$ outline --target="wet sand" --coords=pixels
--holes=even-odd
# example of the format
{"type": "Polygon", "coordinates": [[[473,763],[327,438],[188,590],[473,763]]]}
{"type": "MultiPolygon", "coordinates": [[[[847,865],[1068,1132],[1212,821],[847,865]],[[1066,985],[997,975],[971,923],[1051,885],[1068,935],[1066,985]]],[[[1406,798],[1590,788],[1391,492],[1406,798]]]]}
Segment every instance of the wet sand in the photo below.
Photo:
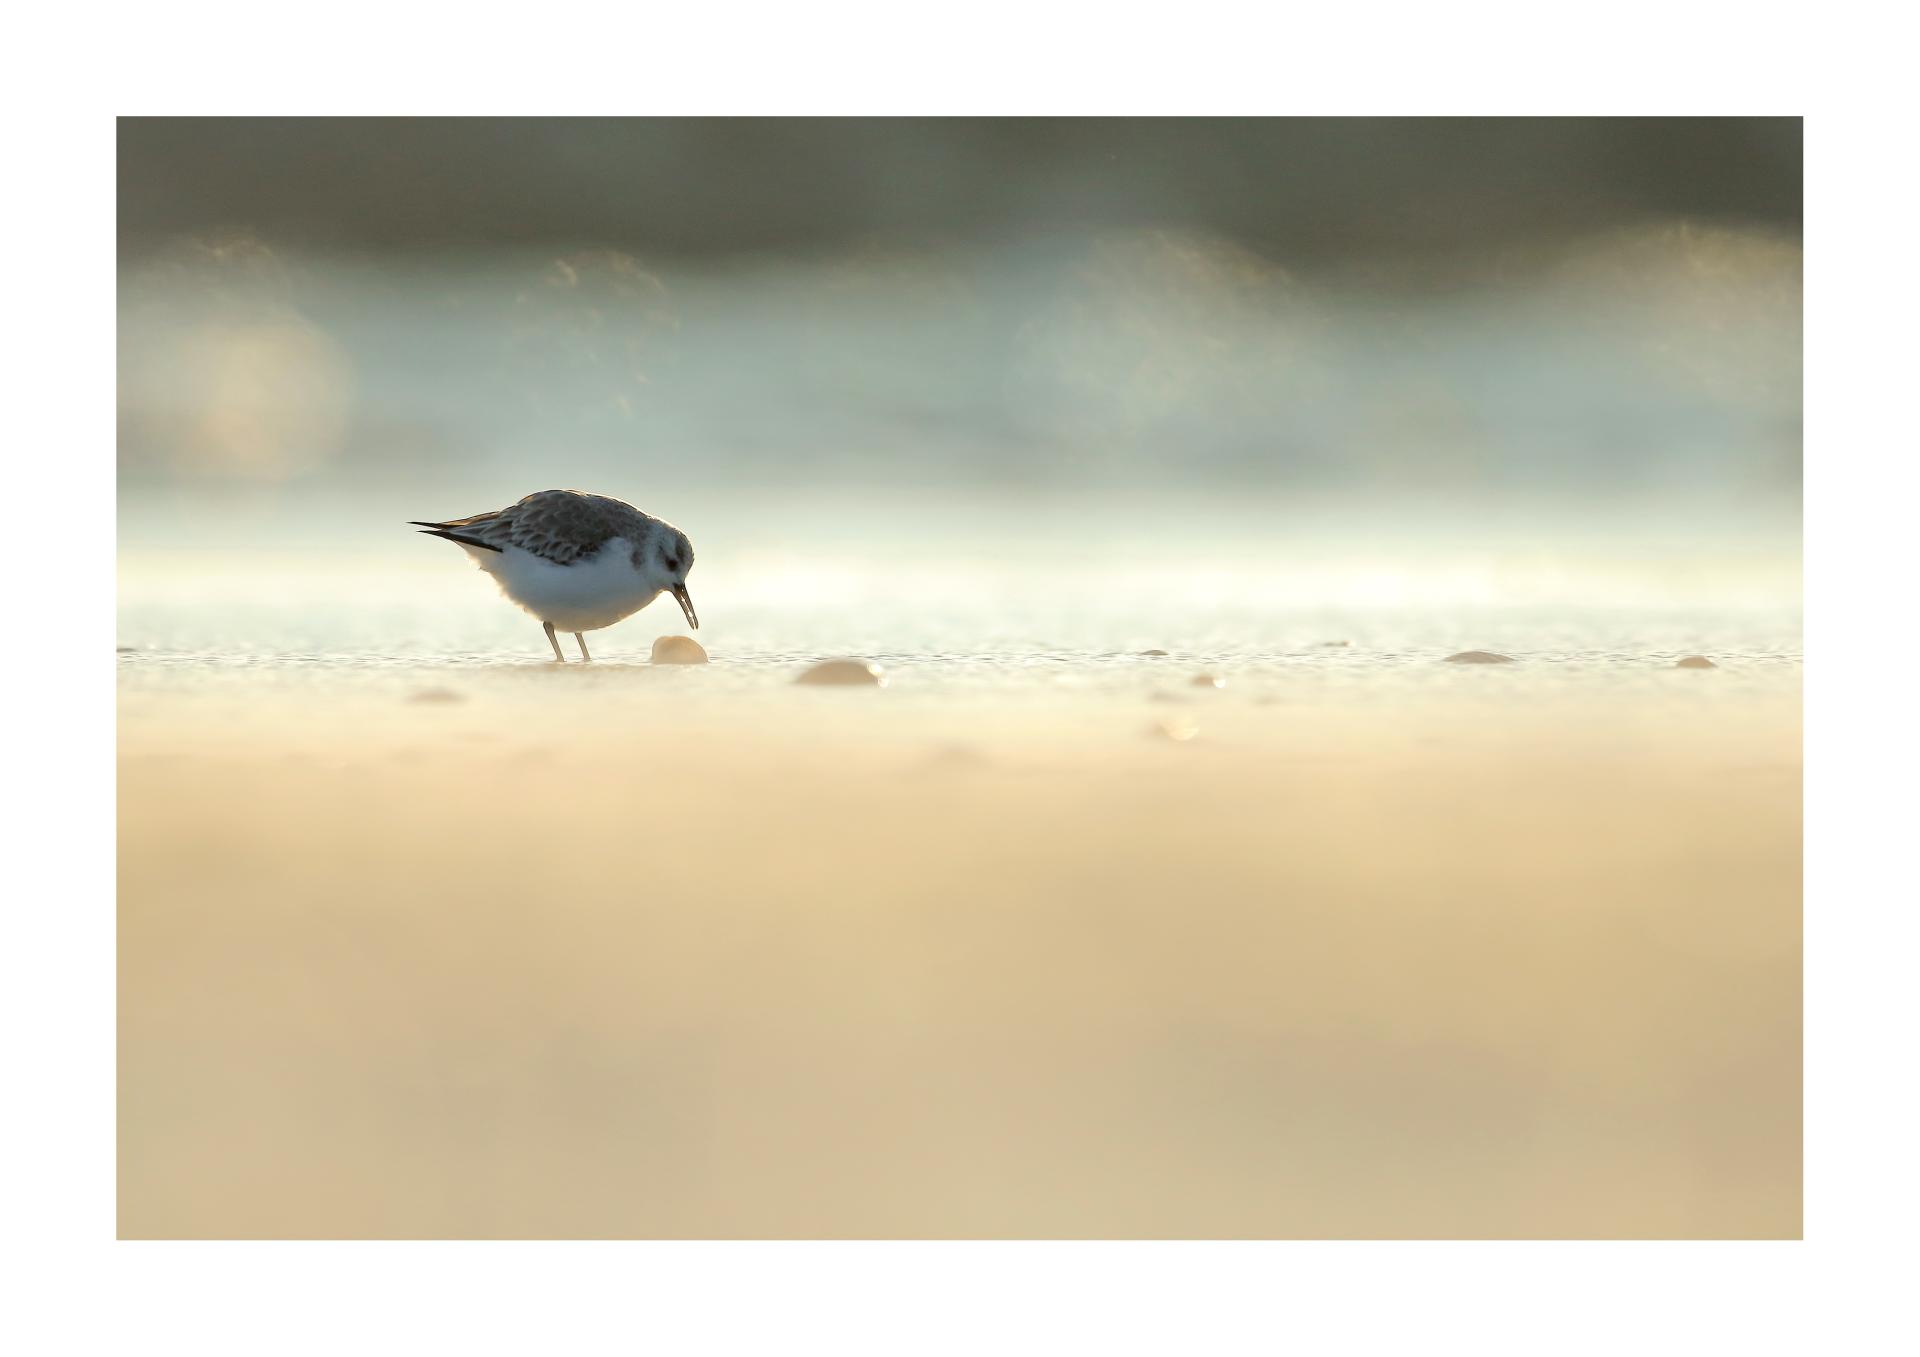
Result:
{"type": "Polygon", "coordinates": [[[1702,702],[1699,687],[1739,673],[1662,675],[1625,696],[1468,701],[1460,684],[1530,683],[1525,663],[1450,674],[1429,700],[1369,704],[1221,669],[1222,691],[1142,679],[1116,692],[915,697],[911,681],[879,690],[759,688],[695,703],[673,700],[727,667],[662,675],[614,666],[487,684],[454,668],[361,692],[251,684],[122,691],[119,803],[119,1205],[122,1236],[363,1237],[1793,1237],[1801,1232],[1800,739],[1797,690],[1702,702]]]}

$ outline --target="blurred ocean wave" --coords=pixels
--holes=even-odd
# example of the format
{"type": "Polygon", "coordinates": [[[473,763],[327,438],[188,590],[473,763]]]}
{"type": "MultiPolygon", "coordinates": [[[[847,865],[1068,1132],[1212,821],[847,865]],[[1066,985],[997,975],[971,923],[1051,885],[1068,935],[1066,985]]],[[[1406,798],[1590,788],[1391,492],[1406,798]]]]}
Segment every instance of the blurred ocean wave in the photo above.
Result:
{"type": "Polygon", "coordinates": [[[1667,222],[1501,252],[1443,286],[1389,272],[1307,271],[1205,232],[1145,228],[963,247],[920,244],[726,262],[648,261],[608,248],[365,258],[308,255],[242,234],[184,239],[123,264],[120,324],[121,473],[128,492],[251,482],[300,492],[365,484],[435,484],[457,498],[500,482],[595,483],[687,491],[725,487],[967,487],[1013,493],[1052,487],[1342,494],[1389,502],[1437,494],[1662,495],[1709,492],[1744,504],[1792,501],[1799,488],[1800,245],[1764,231],[1667,222]]]}

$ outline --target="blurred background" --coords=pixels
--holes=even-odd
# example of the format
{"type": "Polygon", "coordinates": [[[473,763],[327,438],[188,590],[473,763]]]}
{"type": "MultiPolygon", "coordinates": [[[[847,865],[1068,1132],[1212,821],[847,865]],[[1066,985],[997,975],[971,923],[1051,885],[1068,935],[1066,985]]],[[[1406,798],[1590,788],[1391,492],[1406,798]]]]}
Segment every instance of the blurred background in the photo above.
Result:
{"type": "Polygon", "coordinates": [[[1793,1237],[1800,1232],[1801,135],[1798,120],[326,120],[121,121],[119,153],[119,1199],[122,1236],[563,1237],[1793,1237]],[[594,664],[554,664],[542,633],[451,548],[406,524],[480,512],[557,485],[618,495],[691,533],[705,667],[645,663],[670,603],[593,637],[594,664]],[[885,688],[795,684],[829,655],[875,661],[885,688]],[[1472,649],[1516,663],[1442,663],[1472,649]]]}
{"type": "Polygon", "coordinates": [[[554,485],[627,498],[691,531],[714,602],[834,617],[904,599],[965,598],[985,579],[1003,604],[1036,576],[1158,604],[1797,604],[1801,466],[1800,127],[1798,119],[885,119],[384,120],[124,119],[119,130],[119,374],[123,600],[191,573],[200,594],[233,569],[414,571],[429,591],[460,563],[400,533],[404,519],[469,514],[554,485]]]}

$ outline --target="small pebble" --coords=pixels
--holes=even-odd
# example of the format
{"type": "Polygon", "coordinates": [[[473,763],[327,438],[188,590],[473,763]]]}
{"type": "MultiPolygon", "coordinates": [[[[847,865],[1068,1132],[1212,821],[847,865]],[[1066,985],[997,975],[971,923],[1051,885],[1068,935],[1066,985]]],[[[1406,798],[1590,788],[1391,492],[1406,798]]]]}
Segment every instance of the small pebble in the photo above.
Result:
{"type": "Polygon", "coordinates": [[[1190,742],[1199,734],[1199,726],[1194,722],[1184,718],[1171,718],[1154,723],[1147,732],[1150,736],[1178,743],[1190,742]]]}
{"type": "Polygon", "coordinates": [[[1492,652],[1474,650],[1457,653],[1446,658],[1446,662],[1469,664],[1492,664],[1513,662],[1512,657],[1492,652]]]}
{"type": "Polygon", "coordinates": [[[1686,669],[1713,669],[1718,667],[1712,660],[1704,656],[1694,655],[1680,659],[1674,667],[1686,669]]]}
{"type": "Polygon", "coordinates": [[[1350,642],[1345,640],[1340,640],[1336,641],[1327,641],[1320,643],[1322,648],[1345,648],[1350,646],[1350,642]]]}
{"type": "Polygon", "coordinates": [[[448,688],[440,687],[419,690],[410,695],[408,702],[423,704],[450,704],[466,701],[465,695],[448,688]]]}
{"type": "Polygon", "coordinates": [[[877,666],[867,661],[854,659],[834,659],[815,664],[797,676],[795,683],[806,685],[833,686],[884,686],[886,681],[883,671],[877,666]]]}
{"type": "Polygon", "coordinates": [[[1163,649],[1152,648],[1144,650],[1136,653],[1142,657],[1167,657],[1169,652],[1163,649]]]}
{"type": "Polygon", "coordinates": [[[1216,689],[1223,689],[1226,685],[1226,681],[1222,678],[1215,675],[1202,673],[1194,676],[1190,681],[1190,686],[1201,688],[1216,689]]]}
{"type": "Polygon", "coordinates": [[[652,646],[650,658],[652,664],[704,664],[710,661],[708,655],[699,642],[690,637],[679,635],[670,635],[657,638],[652,646]]]}
{"type": "Polygon", "coordinates": [[[138,648],[131,646],[120,646],[116,648],[116,654],[126,654],[137,653],[138,648]]]}

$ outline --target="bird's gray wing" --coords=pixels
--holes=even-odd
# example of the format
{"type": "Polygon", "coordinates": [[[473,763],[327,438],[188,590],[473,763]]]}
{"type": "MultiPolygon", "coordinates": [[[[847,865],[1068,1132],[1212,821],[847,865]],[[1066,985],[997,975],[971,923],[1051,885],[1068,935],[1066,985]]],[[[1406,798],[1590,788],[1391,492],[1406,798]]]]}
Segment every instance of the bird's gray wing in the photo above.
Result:
{"type": "Polygon", "coordinates": [[[651,520],[632,506],[608,497],[568,490],[551,490],[532,493],[505,509],[429,525],[447,535],[466,538],[496,551],[511,545],[558,564],[569,564],[594,556],[608,540],[620,536],[638,544],[651,520]]]}

